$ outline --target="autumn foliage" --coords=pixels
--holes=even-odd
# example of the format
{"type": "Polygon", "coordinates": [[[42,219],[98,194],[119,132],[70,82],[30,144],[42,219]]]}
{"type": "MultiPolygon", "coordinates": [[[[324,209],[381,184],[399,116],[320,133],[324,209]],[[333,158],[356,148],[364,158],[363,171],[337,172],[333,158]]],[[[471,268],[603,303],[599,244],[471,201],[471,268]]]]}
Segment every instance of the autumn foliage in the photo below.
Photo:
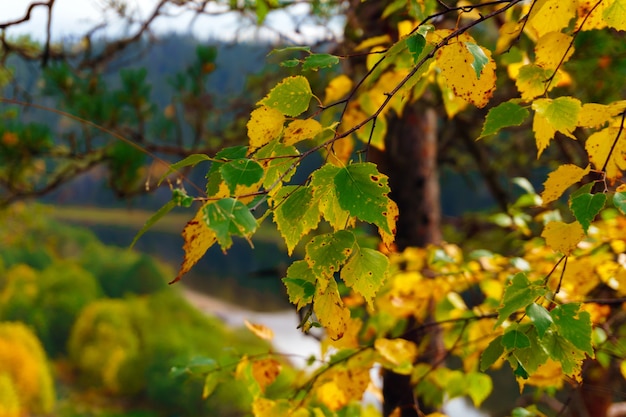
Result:
{"type": "MultiPolygon", "coordinates": [[[[370,384],[370,370],[376,365],[409,377],[425,406],[440,407],[444,399],[467,395],[478,408],[494,389],[488,371],[507,363],[522,389],[528,384],[548,390],[583,384],[585,364],[594,359],[605,369],[615,366],[613,353],[620,348],[614,336],[622,330],[607,323],[618,313],[625,274],[622,262],[626,189],[622,186],[626,101],[588,102],[570,86],[587,81],[576,77],[577,39],[585,34],[604,31],[619,39],[626,28],[625,1],[542,0],[531,1],[461,2],[455,6],[429,0],[416,2],[390,1],[382,15],[397,17],[395,36],[365,37],[354,53],[366,54],[366,74],[358,80],[339,73],[322,90],[313,91],[306,74],[353,57],[311,53],[310,48],[284,48],[276,54],[304,53],[305,59],[285,59],[285,66],[302,68],[302,74],[284,78],[259,101],[247,124],[249,145],[227,148],[214,155],[193,155],[171,166],[173,171],[190,165],[207,171],[206,193],[192,198],[200,204],[196,215],[183,231],[185,255],[176,282],[216,243],[226,252],[236,236],[250,241],[262,222],[274,222],[290,254],[298,255],[283,279],[291,302],[303,313],[301,328],[323,327],[325,361],[290,398],[266,399],[264,389],[281,370],[273,361],[244,358],[237,367],[236,377],[250,378],[254,415],[342,415],[359,401],[370,384]],[[519,206],[534,213],[511,220],[512,231],[526,242],[514,256],[484,250],[467,253],[451,244],[395,252],[393,244],[399,208],[391,198],[387,177],[366,159],[369,146],[384,150],[389,116],[402,116],[404,107],[435,91],[439,92],[447,117],[452,119],[473,108],[485,108],[483,128],[473,139],[495,142],[506,129],[526,128],[535,142],[536,158],[542,158],[556,141],[580,141],[584,156],[573,162],[553,164],[540,195],[527,186],[527,204],[519,206]],[[293,182],[303,160],[319,152],[324,161],[301,181],[293,182]],[[362,226],[378,231],[378,244],[362,235],[362,226]],[[403,338],[404,334],[417,331],[425,333],[418,343],[403,338]],[[439,336],[445,357],[429,351],[439,336]],[[453,358],[460,359],[460,370],[442,366],[453,358]]],[[[165,213],[161,210],[146,228],[165,213]]]]}

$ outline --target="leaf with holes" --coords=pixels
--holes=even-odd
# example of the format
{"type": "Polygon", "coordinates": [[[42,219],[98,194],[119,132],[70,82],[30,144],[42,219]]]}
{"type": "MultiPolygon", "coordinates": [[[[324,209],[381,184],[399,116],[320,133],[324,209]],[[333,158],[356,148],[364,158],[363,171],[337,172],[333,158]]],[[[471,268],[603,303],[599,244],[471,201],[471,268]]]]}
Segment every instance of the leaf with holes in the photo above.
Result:
{"type": "Polygon", "coordinates": [[[389,199],[388,194],[390,190],[387,184],[388,178],[384,175],[378,172],[375,165],[371,163],[355,163],[340,169],[334,179],[339,203],[342,209],[347,210],[351,216],[357,217],[361,220],[374,224],[386,232],[391,234],[391,229],[388,222],[388,213],[387,209],[389,199]]]}

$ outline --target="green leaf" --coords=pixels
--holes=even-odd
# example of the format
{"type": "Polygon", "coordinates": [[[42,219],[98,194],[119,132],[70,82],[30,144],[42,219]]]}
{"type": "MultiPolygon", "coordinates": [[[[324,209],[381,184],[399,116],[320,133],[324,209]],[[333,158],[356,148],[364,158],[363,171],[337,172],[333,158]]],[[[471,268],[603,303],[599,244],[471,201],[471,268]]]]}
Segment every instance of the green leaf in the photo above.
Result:
{"type": "Polygon", "coordinates": [[[528,339],[530,346],[525,348],[516,349],[511,354],[527,374],[533,374],[538,368],[538,367],[546,362],[548,358],[548,354],[542,344],[542,339],[539,338],[538,332],[536,327],[530,324],[523,324],[518,326],[517,331],[525,335],[528,339]]]}
{"type": "Polygon", "coordinates": [[[578,222],[582,225],[583,229],[586,233],[591,223],[604,206],[607,198],[606,194],[600,193],[596,194],[582,194],[575,197],[571,200],[570,206],[572,211],[578,222]]]}
{"type": "Polygon", "coordinates": [[[474,43],[468,42],[464,44],[466,47],[473,56],[474,60],[471,65],[475,72],[477,79],[480,79],[481,74],[484,67],[489,62],[489,58],[486,55],[481,47],[474,43]]]}
{"type": "Polygon", "coordinates": [[[170,165],[166,173],[161,176],[157,184],[157,185],[161,185],[162,181],[169,175],[173,172],[176,172],[185,167],[190,166],[194,166],[200,162],[213,160],[208,156],[204,154],[194,154],[187,157],[182,160],[170,165]]]}
{"type": "Polygon", "coordinates": [[[295,304],[298,310],[312,301],[315,291],[315,286],[316,278],[311,269],[306,261],[301,260],[293,263],[287,270],[287,276],[282,279],[287,289],[289,300],[292,304],[295,304]]]}
{"type": "Polygon", "coordinates": [[[253,160],[245,158],[236,159],[226,163],[219,167],[220,173],[232,193],[234,193],[237,185],[250,186],[260,181],[264,174],[264,169],[259,163],[253,160]]]}
{"type": "Polygon", "coordinates": [[[256,220],[246,205],[239,201],[232,198],[225,198],[203,206],[203,217],[204,221],[209,228],[214,231],[217,239],[223,251],[227,250],[232,244],[231,234],[247,238],[255,231],[258,225],[256,220]]]}
{"type": "Polygon", "coordinates": [[[530,339],[523,333],[517,330],[511,330],[504,333],[503,337],[501,342],[506,350],[520,349],[530,347],[530,339]]]}
{"type": "Polygon", "coordinates": [[[561,363],[562,370],[566,375],[571,376],[580,372],[582,364],[582,362],[585,358],[584,352],[578,349],[570,343],[567,339],[552,331],[548,331],[542,340],[541,343],[548,353],[551,358],[561,363]]]}
{"type": "Polygon", "coordinates": [[[274,188],[269,190],[270,194],[276,191],[280,186],[276,183],[281,179],[283,183],[289,181],[295,171],[294,169],[287,173],[292,166],[295,157],[298,157],[300,154],[294,146],[288,146],[280,142],[278,138],[257,150],[255,155],[258,161],[265,166],[266,172],[263,181],[263,186],[267,189],[274,188]]]}
{"type": "Polygon", "coordinates": [[[341,169],[331,164],[326,164],[319,169],[313,172],[311,176],[310,186],[313,190],[314,199],[319,202],[319,209],[325,219],[335,231],[343,229],[349,224],[350,213],[342,208],[338,199],[335,186],[334,179],[341,169]]]}
{"type": "Polygon", "coordinates": [[[616,192],[613,197],[613,203],[618,210],[623,214],[626,214],[626,192],[616,192]]]}
{"type": "Polygon", "coordinates": [[[220,381],[219,374],[216,372],[210,372],[206,375],[203,387],[202,395],[202,399],[206,399],[214,392],[218,385],[220,381]]]}
{"type": "Polygon", "coordinates": [[[490,376],[486,374],[477,372],[470,372],[465,375],[465,393],[472,399],[474,406],[478,408],[490,394],[492,392],[493,386],[492,380],[490,376]]]}
{"type": "Polygon", "coordinates": [[[494,328],[501,324],[512,314],[520,309],[524,309],[538,297],[545,293],[545,288],[538,283],[531,283],[524,273],[517,273],[512,279],[507,287],[506,287],[502,303],[498,310],[499,316],[494,328]]]}
{"type": "Polygon", "coordinates": [[[275,208],[273,214],[274,221],[286,243],[289,255],[291,255],[296,246],[303,236],[316,227],[321,219],[321,215],[318,202],[313,197],[313,192],[310,187],[300,186],[285,186],[278,191],[275,197],[271,199],[271,203],[275,208]]]}
{"type": "Polygon", "coordinates": [[[316,71],[321,68],[331,67],[339,63],[339,58],[336,56],[328,54],[311,54],[304,59],[303,70],[311,70],[316,71]]]}
{"type": "Polygon", "coordinates": [[[339,203],[342,208],[361,220],[374,224],[387,233],[392,234],[386,219],[389,198],[387,196],[390,190],[387,184],[387,177],[377,171],[376,166],[372,163],[355,163],[347,166],[341,169],[335,177],[334,181],[339,203]]]}
{"type": "Polygon", "coordinates": [[[487,347],[482,353],[480,359],[480,369],[483,373],[500,358],[504,352],[504,347],[502,344],[502,334],[491,341],[487,347]]]}
{"type": "Polygon", "coordinates": [[[306,52],[310,52],[310,47],[308,46],[291,46],[289,47],[282,48],[276,49],[274,49],[268,53],[268,56],[277,53],[290,52],[299,51],[306,52]]]}
{"type": "Polygon", "coordinates": [[[341,230],[334,233],[320,235],[315,237],[307,244],[305,249],[306,253],[305,259],[311,268],[318,281],[321,291],[325,291],[325,288],[328,281],[333,279],[334,274],[339,271],[341,267],[354,251],[354,247],[356,242],[354,234],[349,231],[341,230]]]}
{"type": "Polygon", "coordinates": [[[554,308],[550,313],[557,329],[558,333],[570,342],[577,348],[586,353],[592,358],[594,354],[592,344],[592,326],[589,312],[584,311],[580,311],[580,304],[576,303],[568,303],[554,308]]]}
{"type": "Polygon", "coordinates": [[[531,304],[526,307],[526,313],[533,322],[537,330],[538,334],[540,338],[544,335],[547,329],[551,326],[553,322],[552,318],[550,314],[544,307],[534,303],[531,304]]]}
{"type": "Polygon", "coordinates": [[[354,252],[341,271],[341,277],[347,286],[352,288],[355,292],[363,296],[368,303],[370,307],[373,307],[373,298],[382,286],[386,276],[389,265],[389,261],[387,257],[380,252],[369,248],[362,248],[356,243],[354,252]]]}
{"type": "Polygon", "coordinates": [[[301,60],[297,59],[291,59],[283,61],[279,64],[283,67],[288,68],[293,68],[298,66],[301,62],[301,60]]]}
{"type": "Polygon", "coordinates": [[[290,117],[296,117],[308,109],[310,100],[313,96],[308,80],[302,76],[292,76],[285,79],[272,89],[264,99],[257,103],[278,110],[283,114],[290,117]]]}
{"type": "Polygon", "coordinates": [[[219,190],[220,184],[224,181],[220,172],[221,166],[232,160],[245,158],[249,147],[243,146],[236,146],[223,149],[216,154],[212,164],[206,175],[207,180],[206,191],[208,196],[214,196],[219,190]]]}
{"type": "Polygon", "coordinates": [[[409,51],[413,59],[414,63],[417,63],[423,50],[426,43],[426,39],[421,33],[415,32],[405,40],[409,51]]]}
{"type": "Polygon", "coordinates": [[[479,139],[491,135],[498,133],[502,128],[521,125],[529,116],[529,111],[525,108],[511,101],[508,101],[490,109],[486,117],[479,139]]]}
{"type": "Polygon", "coordinates": [[[148,231],[150,227],[151,227],[173,209],[178,206],[174,200],[170,200],[148,219],[133,239],[130,245],[131,249],[139,238],[148,231]]]}

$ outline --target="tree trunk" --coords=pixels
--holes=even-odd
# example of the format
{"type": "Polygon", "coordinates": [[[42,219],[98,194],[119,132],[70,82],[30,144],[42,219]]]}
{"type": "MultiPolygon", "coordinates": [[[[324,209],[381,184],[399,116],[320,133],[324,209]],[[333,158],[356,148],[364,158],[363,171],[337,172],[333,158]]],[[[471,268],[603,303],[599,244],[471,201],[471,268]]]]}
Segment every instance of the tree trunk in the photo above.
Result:
{"type": "MultiPolygon", "coordinates": [[[[441,217],[439,181],[437,169],[437,115],[434,109],[419,102],[406,105],[401,117],[393,116],[388,119],[388,131],[385,143],[386,150],[382,152],[369,148],[370,160],[378,164],[379,170],[388,176],[391,189],[390,197],[399,205],[399,217],[397,223],[396,244],[399,251],[411,246],[424,246],[441,242],[440,221],[441,217]]],[[[364,2],[357,0],[352,0],[346,13],[347,21],[345,31],[345,51],[351,51],[362,39],[384,34],[390,35],[393,39],[397,38],[396,25],[393,17],[382,19],[381,14],[390,1],[364,2]]],[[[401,375],[386,371],[383,375],[383,415],[388,416],[399,408],[401,417],[416,417],[420,415],[421,410],[409,376],[401,375]]],[[[346,70],[356,76],[363,73],[364,58],[349,60],[351,67],[346,70]]],[[[412,331],[404,336],[419,345],[422,335],[412,331]]],[[[407,330],[416,326],[415,320],[407,324],[407,330]]],[[[421,358],[423,362],[430,358],[421,358]]]]}
{"type": "MultiPolygon", "coordinates": [[[[406,107],[401,118],[396,117],[389,120],[389,128],[386,140],[386,151],[381,153],[375,152],[374,157],[379,163],[379,170],[389,176],[391,191],[390,197],[399,205],[396,240],[399,251],[411,246],[424,246],[442,242],[440,226],[441,214],[439,181],[437,169],[437,116],[434,109],[422,105],[418,102],[406,107]]],[[[383,374],[383,416],[389,416],[398,408],[402,417],[415,417],[426,410],[421,406],[408,376],[386,371],[383,374]]],[[[417,332],[407,332],[404,337],[418,344],[423,335],[417,332]]],[[[415,327],[417,323],[412,318],[407,325],[407,329],[415,327]]],[[[432,358],[423,357],[418,360],[432,362],[432,358]]]]}

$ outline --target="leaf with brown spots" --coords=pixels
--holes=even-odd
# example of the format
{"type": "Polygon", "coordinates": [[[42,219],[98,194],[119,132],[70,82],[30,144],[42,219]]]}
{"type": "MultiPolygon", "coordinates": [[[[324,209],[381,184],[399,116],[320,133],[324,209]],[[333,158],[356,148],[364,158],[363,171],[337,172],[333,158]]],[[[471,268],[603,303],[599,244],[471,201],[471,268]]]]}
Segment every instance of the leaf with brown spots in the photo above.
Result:
{"type": "Polygon", "coordinates": [[[350,319],[350,311],[344,305],[339,293],[336,281],[332,277],[323,290],[319,282],[316,288],[313,303],[313,309],[319,321],[326,331],[331,340],[336,340],[341,339],[346,332],[348,320],[350,319]]]}
{"type": "Polygon", "coordinates": [[[353,253],[341,272],[341,277],[347,286],[352,288],[356,292],[363,296],[370,306],[373,307],[373,299],[384,283],[389,265],[389,261],[387,257],[380,252],[367,248],[362,248],[357,244],[353,253]]]}
{"type": "Polygon", "coordinates": [[[333,233],[320,235],[313,238],[306,246],[306,254],[305,259],[317,279],[318,286],[324,291],[328,282],[333,280],[334,274],[338,272],[352,254],[356,243],[355,237],[352,232],[343,230],[333,233]]]}
{"type": "Polygon", "coordinates": [[[184,242],[183,249],[185,253],[183,261],[176,277],[171,283],[179,281],[204,255],[209,248],[215,243],[217,239],[214,231],[208,228],[204,219],[204,210],[206,205],[199,209],[194,218],[188,222],[183,230],[182,235],[184,242]]]}
{"type": "MultiPolygon", "coordinates": [[[[454,95],[480,108],[484,107],[489,101],[496,87],[495,63],[491,57],[491,52],[477,45],[471,36],[467,34],[463,34],[449,40],[448,44],[442,47],[437,53],[436,62],[446,83],[454,95]],[[479,48],[482,52],[481,56],[482,60],[480,65],[476,62],[478,54],[470,49],[468,45],[475,50],[479,48]]],[[[449,30],[441,30],[434,33],[443,38],[453,32],[449,30]]]]}

